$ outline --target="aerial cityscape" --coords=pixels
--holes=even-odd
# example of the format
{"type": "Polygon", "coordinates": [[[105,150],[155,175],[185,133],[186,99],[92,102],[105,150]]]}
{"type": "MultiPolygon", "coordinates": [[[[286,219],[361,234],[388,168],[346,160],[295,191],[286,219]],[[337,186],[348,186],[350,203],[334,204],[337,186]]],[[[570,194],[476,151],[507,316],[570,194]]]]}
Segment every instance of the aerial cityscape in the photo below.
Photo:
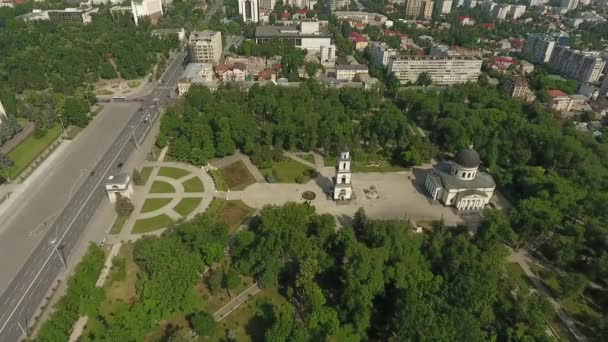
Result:
{"type": "Polygon", "coordinates": [[[0,341],[114,341],[608,341],[608,0],[0,0],[0,341]]]}

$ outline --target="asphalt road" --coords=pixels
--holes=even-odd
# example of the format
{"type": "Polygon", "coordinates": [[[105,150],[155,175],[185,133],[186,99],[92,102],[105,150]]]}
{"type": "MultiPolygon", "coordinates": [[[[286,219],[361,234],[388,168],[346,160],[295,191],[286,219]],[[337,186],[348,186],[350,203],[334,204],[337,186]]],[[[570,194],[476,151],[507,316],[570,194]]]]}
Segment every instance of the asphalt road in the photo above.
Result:
{"type": "MultiPolygon", "coordinates": [[[[153,122],[158,116],[158,106],[168,103],[170,94],[176,89],[176,83],[183,70],[183,64],[186,53],[180,52],[169,66],[162,78],[163,82],[150,94],[134,102],[142,104],[143,110],[135,113],[125,113],[127,118],[122,128],[101,159],[89,169],[79,170],[81,177],[71,179],[60,174],[54,175],[46,182],[66,182],[72,184],[64,187],[61,193],[42,192],[34,196],[48,196],[41,202],[53,207],[61,206],[62,196],[71,198],[56,217],[52,216],[33,227],[33,232],[45,231],[44,235],[40,238],[25,262],[19,267],[18,262],[9,251],[0,247],[0,259],[15,263],[18,270],[0,297],[0,341],[15,341],[24,338],[28,320],[32,317],[56,277],[63,268],[63,263],[77,243],[80,236],[105,196],[104,184],[108,176],[120,172],[119,164],[124,162],[143,140],[153,122]]],[[[100,148],[100,141],[85,141],[79,148],[86,154],[86,149],[90,147],[92,156],[95,150],[100,148]]],[[[2,241],[20,247],[22,242],[5,236],[13,230],[6,230],[2,236],[2,241]]],[[[20,217],[10,217],[9,221],[19,225],[20,217]]],[[[41,217],[37,212],[29,212],[30,216],[41,217]]],[[[26,206],[19,211],[28,214],[26,206]]],[[[123,104],[128,107],[129,100],[123,104]]]]}

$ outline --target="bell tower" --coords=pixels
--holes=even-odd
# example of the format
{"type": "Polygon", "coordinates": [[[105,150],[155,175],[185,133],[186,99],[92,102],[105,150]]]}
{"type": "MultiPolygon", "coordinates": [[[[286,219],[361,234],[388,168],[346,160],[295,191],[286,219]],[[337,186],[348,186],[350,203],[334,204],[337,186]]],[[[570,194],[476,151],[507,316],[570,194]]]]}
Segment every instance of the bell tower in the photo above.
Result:
{"type": "Polygon", "coordinates": [[[351,199],[353,194],[351,178],[352,175],[351,170],[351,160],[350,153],[348,149],[343,148],[337,160],[336,167],[336,175],[334,183],[334,191],[333,196],[334,200],[342,201],[351,199]]]}

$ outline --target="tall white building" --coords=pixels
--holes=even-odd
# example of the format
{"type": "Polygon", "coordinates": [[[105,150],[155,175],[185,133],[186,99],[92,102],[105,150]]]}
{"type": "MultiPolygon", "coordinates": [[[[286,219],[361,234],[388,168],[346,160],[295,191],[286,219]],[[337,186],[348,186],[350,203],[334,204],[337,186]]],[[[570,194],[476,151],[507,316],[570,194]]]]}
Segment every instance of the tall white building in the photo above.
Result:
{"type": "Polygon", "coordinates": [[[163,15],[162,0],[131,0],[131,8],[135,24],[138,25],[139,21],[143,18],[149,18],[151,23],[155,24],[163,15]]]}
{"type": "Polygon", "coordinates": [[[527,34],[526,41],[522,51],[524,57],[528,60],[534,63],[543,63],[548,62],[555,46],[555,40],[547,34],[527,34]]]}
{"type": "Polygon", "coordinates": [[[334,191],[333,196],[334,200],[338,200],[342,201],[351,199],[353,194],[352,182],[351,165],[351,160],[349,151],[347,149],[343,149],[340,154],[340,156],[337,161],[336,168],[336,175],[334,183],[334,191]]]}
{"type": "Polygon", "coordinates": [[[431,78],[434,85],[450,85],[469,82],[476,82],[480,74],[482,62],[480,58],[464,56],[397,56],[390,59],[388,70],[389,73],[393,72],[395,76],[401,83],[416,82],[421,73],[427,73],[431,78]]]}
{"type": "Polygon", "coordinates": [[[577,80],[584,83],[599,81],[606,63],[600,52],[583,52],[564,46],[556,46],[553,51],[549,63],[552,67],[559,71],[562,75],[568,78],[577,80]]]}
{"type": "Polygon", "coordinates": [[[453,2],[452,0],[437,0],[437,10],[438,10],[440,14],[449,14],[451,11],[452,6],[453,2]]]}
{"type": "Polygon", "coordinates": [[[257,23],[259,20],[259,11],[258,0],[238,0],[239,13],[241,16],[244,22],[249,23],[257,23]]]}
{"type": "Polygon", "coordinates": [[[189,38],[189,45],[193,63],[207,63],[218,64],[222,57],[222,43],[221,32],[211,31],[207,30],[205,31],[192,32],[189,38]]]}
{"type": "Polygon", "coordinates": [[[562,0],[561,3],[561,8],[567,11],[576,9],[578,7],[579,1],[580,0],[562,0]]]}
{"type": "Polygon", "coordinates": [[[259,3],[259,9],[263,9],[271,11],[274,10],[275,4],[276,4],[276,0],[260,0],[259,3]]]}
{"type": "Polygon", "coordinates": [[[513,19],[517,19],[525,14],[526,8],[526,6],[524,5],[513,5],[510,7],[509,16],[509,17],[513,19]]]}

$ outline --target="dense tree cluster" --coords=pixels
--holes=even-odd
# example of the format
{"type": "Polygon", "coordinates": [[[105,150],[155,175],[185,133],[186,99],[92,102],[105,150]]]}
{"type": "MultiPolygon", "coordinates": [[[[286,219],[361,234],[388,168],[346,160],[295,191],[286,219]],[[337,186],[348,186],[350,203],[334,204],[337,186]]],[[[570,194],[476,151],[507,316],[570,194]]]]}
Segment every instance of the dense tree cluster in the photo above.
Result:
{"type": "Polygon", "coordinates": [[[138,301],[134,303],[117,302],[113,307],[111,314],[98,316],[101,325],[100,329],[93,329],[83,337],[85,341],[101,340],[110,341],[142,341],[156,323],[178,312],[195,313],[193,323],[195,329],[207,327],[209,323],[204,314],[200,313],[200,300],[193,291],[194,285],[199,281],[205,265],[211,265],[221,260],[224,256],[228,241],[228,231],[225,225],[212,223],[207,216],[198,216],[190,222],[179,224],[160,237],[149,237],[138,240],[134,245],[133,256],[140,270],[137,286],[138,301]]]}
{"type": "Polygon", "coordinates": [[[602,204],[608,199],[608,145],[597,141],[594,137],[577,132],[570,124],[558,125],[550,114],[537,106],[524,104],[510,99],[494,90],[474,85],[455,86],[440,93],[431,91],[403,90],[395,99],[398,106],[405,109],[409,117],[431,132],[431,138],[442,150],[454,152],[472,143],[480,153],[482,159],[498,181],[499,187],[517,206],[509,217],[518,236],[511,241],[518,243],[530,243],[539,236],[557,233],[561,238],[552,240],[546,247],[552,252],[547,255],[560,266],[575,269],[584,269],[594,279],[605,279],[608,275],[607,259],[608,213],[602,204]]]}
{"type": "Polygon", "coordinates": [[[233,153],[237,148],[246,153],[253,153],[256,159],[262,160],[271,153],[263,148],[311,150],[319,148],[334,154],[341,145],[348,145],[357,150],[375,153],[379,151],[398,162],[408,163],[415,159],[427,160],[433,156],[433,149],[425,147],[425,141],[415,135],[403,113],[390,102],[382,102],[378,92],[355,89],[328,89],[313,81],[306,81],[298,89],[284,88],[271,85],[262,87],[254,86],[246,93],[232,86],[222,87],[213,94],[206,88],[193,86],[182,103],[168,110],[162,121],[158,142],[159,146],[170,145],[169,153],[173,158],[202,165],[210,158],[223,156],[233,153]],[[403,153],[416,149],[418,156],[403,158],[403,153]]]}
{"type": "Polygon", "coordinates": [[[309,205],[292,203],[281,207],[266,207],[249,230],[238,234],[233,247],[234,260],[241,271],[254,276],[265,287],[276,287],[289,298],[290,305],[274,307],[272,317],[273,323],[264,336],[266,341],[317,341],[332,337],[339,341],[378,340],[398,341],[413,340],[544,340],[546,323],[554,314],[550,304],[536,295],[519,292],[516,285],[506,277],[503,260],[506,252],[496,237],[486,233],[484,239],[471,239],[466,230],[457,228],[448,230],[441,226],[429,237],[414,234],[406,223],[395,221],[369,221],[362,210],[358,212],[352,226],[336,231],[335,218],[329,215],[317,215],[309,205]]]}

